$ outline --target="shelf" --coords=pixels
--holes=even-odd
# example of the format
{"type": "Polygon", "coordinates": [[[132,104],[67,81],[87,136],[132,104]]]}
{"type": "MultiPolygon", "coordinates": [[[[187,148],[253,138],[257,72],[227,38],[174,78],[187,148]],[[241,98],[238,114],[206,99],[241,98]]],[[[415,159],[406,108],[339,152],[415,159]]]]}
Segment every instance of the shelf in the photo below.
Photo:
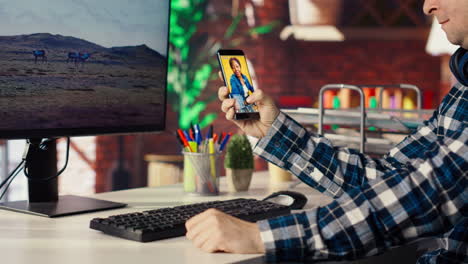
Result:
{"type": "Polygon", "coordinates": [[[367,28],[339,27],[328,25],[289,25],[284,27],[280,34],[280,38],[283,40],[287,40],[291,35],[295,40],[310,41],[336,41],[338,42],[348,40],[427,40],[431,28],[367,28]]]}
{"type": "MultiPolygon", "coordinates": [[[[373,127],[408,133],[415,129],[431,116],[434,110],[408,110],[384,109],[378,113],[376,109],[366,109],[366,127],[373,127]]],[[[332,125],[330,124],[343,125],[353,127],[359,127],[360,123],[360,112],[356,109],[337,110],[335,109],[326,109],[324,112],[324,124],[332,125]]],[[[296,109],[282,109],[282,111],[296,120],[300,123],[308,125],[313,125],[318,124],[319,116],[319,109],[315,108],[298,108],[296,109]]]]}
{"type": "Polygon", "coordinates": [[[281,31],[280,36],[281,40],[287,40],[292,35],[296,40],[313,41],[344,41],[345,37],[335,26],[310,26],[288,25],[281,31]]]}

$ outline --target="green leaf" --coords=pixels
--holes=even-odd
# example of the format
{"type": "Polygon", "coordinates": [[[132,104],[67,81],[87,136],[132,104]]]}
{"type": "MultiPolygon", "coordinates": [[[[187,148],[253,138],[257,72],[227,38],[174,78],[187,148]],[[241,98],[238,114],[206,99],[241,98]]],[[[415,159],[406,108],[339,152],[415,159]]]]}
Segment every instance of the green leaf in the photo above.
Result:
{"type": "Polygon", "coordinates": [[[200,123],[200,127],[203,128],[207,127],[208,126],[215,121],[218,115],[215,113],[210,113],[206,115],[205,115],[201,122],[200,123]]]}
{"type": "Polygon", "coordinates": [[[239,23],[244,15],[242,12],[238,12],[240,13],[235,17],[230,25],[226,31],[224,37],[224,39],[227,39],[231,37],[234,33],[239,23]]]}
{"type": "Polygon", "coordinates": [[[193,83],[192,87],[196,93],[196,96],[199,96],[201,92],[206,86],[212,71],[212,66],[208,64],[204,64],[200,69],[195,72],[193,83]]]}
{"type": "Polygon", "coordinates": [[[172,0],[171,3],[171,8],[173,8],[173,10],[178,10],[185,9],[190,6],[190,2],[187,0],[172,0]]]}
{"type": "Polygon", "coordinates": [[[252,34],[266,34],[272,32],[274,28],[278,26],[280,24],[279,21],[274,21],[266,25],[255,27],[249,30],[249,33],[252,34]]]}
{"type": "Polygon", "coordinates": [[[186,61],[188,57],[188,55],[190,51],[190,46],[187,45],[181,48],[181,57],[182,61],[186,61]]]}
{"type": "Polygon", "coordinates": [[[190,127],[190,123],[199,123],[198,120],[200,113],[205,109],[207,105],[205,102],[199,101],[198,101],[191,107],[181,109],[179,120],[179,124],[181,128],[186,129],[190,127]]]}

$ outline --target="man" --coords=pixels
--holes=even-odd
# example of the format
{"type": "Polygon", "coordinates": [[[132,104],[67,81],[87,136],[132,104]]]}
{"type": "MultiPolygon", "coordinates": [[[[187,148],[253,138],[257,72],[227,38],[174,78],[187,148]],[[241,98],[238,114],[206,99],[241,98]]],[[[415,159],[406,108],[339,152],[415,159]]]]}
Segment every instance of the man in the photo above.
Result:
{"type": "MultiPolygon", "coordinates": [[[[355,259],[380,253],[393,246],[402,245],[423,237],[442,238],[440,250],[424,254],[417,263],[459,263],[468,262],[468,175],[468,109],[467,72],[468,56],[462,48],[457,54],[462,56],[451,67],[459,82],[450,91],[432,117],[395,147],[383,159],[373,159],[356,151],[334,148],[326,138],[311,134],[289,117],[279,111],[270,98],[258,90],[248,98],[248,103],[258,103],[261,120],[234,121],[233,99],[227,99],[227,88],[220,87],[219,96],[227,119],[232,120],[247,134],[260,139],[253,152],[272,162],[289,170],[307,184],[336,199],[329,205],[301,213],[270,219],[256,223],[249,223],[212,209],[193,217],[186,224],[188,237],[198,247],[207,252],[223,251],[237,253],[266,253],[268,260],[294,260],[355,259]]],[[[451,42],[468,50],[468,0],[425,0],[424,12],[429,15],[435,15],[451,42]]]]}

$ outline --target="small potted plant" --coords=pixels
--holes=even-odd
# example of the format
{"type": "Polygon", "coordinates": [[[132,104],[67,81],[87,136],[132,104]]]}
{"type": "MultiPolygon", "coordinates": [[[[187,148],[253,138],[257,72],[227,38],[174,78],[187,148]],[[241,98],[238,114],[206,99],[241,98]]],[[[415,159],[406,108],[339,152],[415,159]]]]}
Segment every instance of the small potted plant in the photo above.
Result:
{"type": "Polygon", "coordinates": [[[248,139],[246,135],[234,135],[229,142],[227,146],[227,150],[225,158],[224,163],[226,170],[226,174],[229,192],[233,192],[246,191],[250,184],[252,176],[254,163],[253,156],[252,148],[248,139]]]}

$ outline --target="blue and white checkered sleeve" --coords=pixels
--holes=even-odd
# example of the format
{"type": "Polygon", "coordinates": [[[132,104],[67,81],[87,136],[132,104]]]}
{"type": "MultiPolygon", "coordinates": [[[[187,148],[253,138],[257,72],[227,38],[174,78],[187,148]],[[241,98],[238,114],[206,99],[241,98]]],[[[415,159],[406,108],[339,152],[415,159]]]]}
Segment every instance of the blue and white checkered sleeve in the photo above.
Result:
{"type": "MultiPolygon", "coordinates": [[[[318,229],[316,218],[317,210],[312,210],[306,212],[284,216],[257,222],[265,249],[268,262],[304,260],[310,252],[310,249],[317,251],[325,248],[323,240],[318,229]]],[[[327,258],[324,254],[323,259],[327,258]]]]}
{"type": "Polygon", "coordinates": [[[265,137],[259,140],[254,149],[254,153],[275,164],[290,171],[308,185],[332,197],[339,197],[342,193],[359,186],[365,182],[375,179],[390,171],[401,167],[416,157],[438,138],[435,132],[439,114],[436,110],[431,119],[427,120],[417,130],[396,146],[382,159],[374,159],[369,156],[352,149],[340,147],[334,147],[330,140],[324,137],[310,133],[298,123],[284,113],[280,113],[265,137]]]}
{"type": "Polygon", "coordinates": [[[464,217],[448,234],[448,236],[441,240],[442,248],[429,252],[425,254],[419,258],[417,264],[423,264],[446,263],[468,263],[468,217],[464,217]]]}
{"type": "Polygon", "coordinates": [[[290,171],[308,185],[332,197],[339,197],[342,193],[359,185],[368,180],[367,177],[372,179],[392,168],[384,167],[379,160],[375,160],[368,156],[351,149],[334,147],[330,141],[326,138],[309,132],[297,122],[285,114],[281,112],[270,128],[266,136],[259,140],[254,149],[254,153],[275,164],[290,171]]]}
{"type": "Polygon", "coordinates": [[[461,129],[453,137],[434,142],[424,154],[424,158],[416,159],[404,167],[390,171],[378,179],[367,182],[345,193],[329,205],[308,212],[281,217],[258,222],[267,255],[268,260],[341,259],[355,259],[376,254],[390,247],[405,244],[418,238],[444,234],[455,226],[467,215],[468,197],[467,193],[468,179],[468,129],[461,129]]]}

